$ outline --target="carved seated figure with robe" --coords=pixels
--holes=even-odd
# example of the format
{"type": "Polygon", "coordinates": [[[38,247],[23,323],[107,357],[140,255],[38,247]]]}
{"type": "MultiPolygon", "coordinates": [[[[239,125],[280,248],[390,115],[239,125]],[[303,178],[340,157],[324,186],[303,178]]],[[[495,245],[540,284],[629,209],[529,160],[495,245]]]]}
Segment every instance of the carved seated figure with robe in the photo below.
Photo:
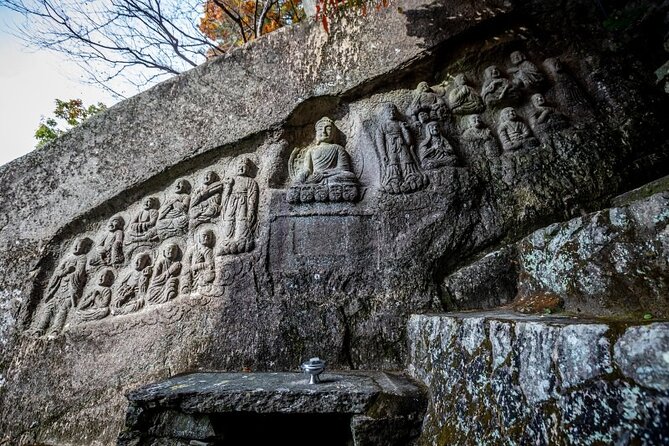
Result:
{"type": "Polygon", "coordinates": [[[128,314],[139,310],[144,307],[145,303],[144,299],[148,289],[152,273],[151,256],[147,253],[141,253],[135,259],[133,269],[124,276],[118,288],[117,297],[112,306],[112,314],[119,315],[128,314]]]}
{"type": "Polygon", "coordinates": [[[37,321],[32,331],[36,335],[41,337],[49,327],[49,336],[56,336],[63,328],[71,308],[76,308],[84,290],[88,276],[86,255],[90,250],[92,242],[88,237],[74,241],[71,254],[66,255],[56,268],[47,286],[44,296],[44,304],[38,316],[37,321]]]}
{"type": "Polygon", "coordinates": [[[221,211],[221,204],[222,200],[221,196],[224,186],[217,173],[212,170],[206,173],[203,185],[194,191],[191,198],[190,211],[190,226],[191,230],[196,228],[203,223],[211,222],[213,218],[217,217],[221,211]]]}
{"type": "Polygon", "coordinates": [[[442,120],[446,118],[448,110],[444,101],[441,96],[436,93],[428,84],[427,82],[420,82],[416,89],[410,106],[408,110],[408,115],[411,116],[414,121],[420,121],[419,113],[423,112],[427,113],[430,120],[442,120]]]}
{"type": "Polygon", "coordinates": [[[190,250],[187,254],[184,263],[184,270],[182,274],[181,287],[181,294],[185,295],[192,294],[201,294],[206,288],[212,284],[215,278],[215,267],[214,254],[215,236],[213,230],[207,229],[200,232],[197,245],[190,250]]]}
{"type": "Polygon", "coordinates": [[[247,158],[243,158],[236,164],[237,174],[234,178],[226,178],[223,195],[225,206],[222,221],[222,241],[220,255],[235,254],[251,251],[255,245],[255,231],[259,191],[257,182],[251,176],[252,162],[247,158]]]}
{"type": "Polygon", "coordinates": [[[486,68],[484,72],[484,80],[481,95],[486,105],[495,106],[501,105],[517,98],[517,93],[510,81],[502,76],[498,67],[493,65],[486,68]]]}
{"type": "Polygon", "coordinates": [[[485,124],[479,115],[475,114],[467,117],[466,121],[467,126],[462,135],[463,145],[468,158],[477,159],[484,155],[488,158],[492,158],[499,155],[499,147],[495,138],[491,131],[485,124]]]}
{"type": "Polygon", "coordinates": [[[427,185],[427,177],[418,169],[418,162],[415,155],[412,137],[408,125],[401,118],[396,106],[391,103],[386,103],[381,106],[380,120],[375,136],[376,147],[382,162],[381,185],[382,190],[390,194],[408,193],[422,189],[427,185]]]}
{"type": "Polygon", "coordinates": [[[529,90],[536,90],[536,88],[540,87],[544,81],[544,75],[539,70],[537,66],[531,62],[527,60],[525,55],[519,51],[514,51],[510,57],[513,67],[509,68],[507,72],[512,76],[512,81],[513,85],[519,88],[523,88],[529,90]]]}
{"type": "Polygon", "coordinates": [[[107,226],[108,230],[99,242],[92,253],[89,262],[91,266],[115,266],[122,265],[125,260],[123,248],[124,236],[124,232],[125,220],[120,216],[114,216],[109,221],[107,226]]]}
{"type": "Polygon", "coordinates": [[[159,214],[158,208],[160,203],[156,197],[150,196],[143,199],[142,208],[136,215],[129,226],[127,233],[126,245],[154,242],[159,240],[155,228],[159,214]]]}
{"type": "Polygon", "coordinates": [[[531,113],[529,121],[531,126],[535,133],[540,134],[545,134],[549,132],[561,130],[567,128],[569,124],[565,116],[559,112],[553,107],[546,105],[546,101],[543,95],[539,93],[535,93],[531,98],[534,108],[531,113]]]}
{"type": "Polygon", "coordinates": [[[146,301],[153,304],[160,304],[165,303],[174,299],[178,296],[179,290],[179,278],[183,264],[179,261],[180,253],[180,249],[176,244],[170,243],[163,248],[162,257],[155,264],[146,297],[146,301]]]}
{"type": "Polygon", "coordinates": [[[114,272],[110,269],[105,269],[99,274],[97,286],[81,301],[76,312],[76,315],[79,322],[85,322],[99,320],[107,317],[110,313],[110,304],[112,296],[112,292],[111,287],[114,281],[114,272]]]}
{"type": "Polygon", "coordinates": [[[433,121],[426,125],[426,136],[420,144],[418,150],[418,157],[421,162],[422,169],[433,169],[445,166],[453,166],[457,165],[458,160],[451,145],[441,131],[438,122],[433,121]]]}
{"type": "Polygon", "coordinates": [[[337,199],[340,195],[337,191],[341,190],[341,200],[352,201],[358,199],[358,180],[352,169],[350,158],[344,147],[334,142],[336,128],[334,123],[330,118],[324,117],[317,122],[315,126],[316,134],[314,142],[303,150],[296,149],[291,157],[291,165],[294,165],[301,154],[302,164],[293,169],[293,182],[287,194],[288,201],[292,203],[316,201],[331,201],[330,196],[337,199]],[[330,189],[336,185],[336,193],[330,194],[330,189]]]}
{"type": "Polygon", "coordinates": [[[498,128],[498,134],[504,151],[515,151],[524,148],[532,148],[540,145],[529,128],[518,116],[514,108],[508,107],[501,111],[501,122],[498,128]]]}
{"type": "Polygon", "coordinates": [[[160,209],[158,219],[156,226],[156,230],[161,241],[171,237],[183,235],[187,233],[190,218],[189,216],[191,184],[185,179],[181,179],[176,182],[173,193],[166,201],[160,209]]]}
{"type": "Polygon", "coordinates": [[[455,85],[448,95],[449,103],[452,113],[460,115],[465,115],[484,112],[485,106],[482,99],[474,89],[468,85],[464,74],[457,74],[454,79],[454,83],[455,85]]]}

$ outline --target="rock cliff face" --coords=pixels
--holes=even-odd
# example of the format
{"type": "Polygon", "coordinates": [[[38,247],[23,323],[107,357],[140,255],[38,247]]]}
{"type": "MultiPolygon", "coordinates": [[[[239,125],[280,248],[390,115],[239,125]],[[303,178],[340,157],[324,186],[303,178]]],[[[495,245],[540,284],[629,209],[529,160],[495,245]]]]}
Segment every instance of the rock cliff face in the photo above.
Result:
{"type": "MultiPolygon", "coordinates": [[[[662,48],[664,7],[651,2],[615,2],[602,12],[594,1],[466,1],[422,2],[409,0],[366,16],[346,15],[327,33],[316,24],[284,29],[119,104],[50,145],[0,169],[4,190],[0,197],[0,430],[11,442],[84,445],[113,443],[122,426],[126,391],[177,374],[194,371],[291,371],[305,358],[320,355],[335,369],[402,370],[407,360],[407,320],[412,313],[491,308],[551,288],[544,278],[564,273],[542,268],[559,244],[545,250],[536,229],[608,206],[612,197],[667,174],[669,128],[665,124],[668,100],[652,73],[666,58],[662,48]]],[[[596,229],[605,218],[628,244],[621,258],[632,263],[650,253],[667,255],[663,242],[643,251],[633,247],[639,237],[666,236],[666,197],[662,196],[642,212],[630,204],[624,216],[605,212],[578,221],[586,240],[575,254],[587,260],[598,258],[596,229]],[[644,223],[660,219],[639,233],[624,222],[644,223]]],[[[595,289],[578,288],[589,314],[637,317],[640,311],[666,318],[666,259],[650,262],[660,285],[647,286],[639,274],[625,282],[638,303],[620,307],[615,280],[595,289]]],[[[573,235],[568,222],[542,231],[567,242],[573,235]]],[[[570,289],[553,291],[572,310],[578,306],[570,289]]],[[[564,272],[583,275],[585,267],[564,272]]]]}

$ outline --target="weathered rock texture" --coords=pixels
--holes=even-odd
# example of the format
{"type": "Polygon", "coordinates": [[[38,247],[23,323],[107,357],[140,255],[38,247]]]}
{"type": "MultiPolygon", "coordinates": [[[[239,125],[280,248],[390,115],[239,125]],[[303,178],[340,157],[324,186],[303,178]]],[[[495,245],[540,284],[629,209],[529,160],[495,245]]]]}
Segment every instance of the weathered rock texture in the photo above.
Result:
{"type": "Polygon", "coordinates": [[[570,444],[588,445],[603,444],[666,444],[669,440],[669,322],[632,326],[625,324],[551,317],[526,317],[508,314],[489,312],[412,316],[408,325],[409,349],[409,372],[428,386],[431,397],[419,444],[430,445],[532,444],[537,445],[570,444]]]}
{"type": "Polygon", "coordinates": [[[127,395],[130,402],[124,429],[119,438],[119,446],[160,444],[187,445],[193,440],[211,444],[263,444],[267,442],[279,443],[294,440],[296,432],[306,441],[327,445],[410,445],[419,433],[427,401],[423,390],[403,376],[377,372],[371,373],[322,374],[322,383],[311,386],[304,374],[290,373],[201,373],[185,375],[141,388],[127,395]]]}
{"type": "MultiPolygon", "coordinates": [[[[654,83],[653,70],[664,61],[662,21],[666,8],[653,2],[612,2],[607,20],[594,2],[514,1],[492,0],[427,2],[407,0],[367,16],[345,15],[329,34],[315,24],[284,29],[175,78],[110,109],[52,144],[0,169],[0,309],[0,432],[12,442],[84,445],[113,443],[122,424],[125,391],[181,373],[204,370],[287,371],[312,355],[323,356],[336,369],[402,369],[406,356],[406,320],[411,313],[441,309],[445,302],[460,300],[467,309],[507,302],[514,288],[507,282],[477,299],[461,299],[469,285],[443,287],[444,279],[473,261],[546,225],[604,207],[612,196],[667,174],[667,97],[654,83]]],[[[504,258],[493,257],[492,268],[504,258]]]]}

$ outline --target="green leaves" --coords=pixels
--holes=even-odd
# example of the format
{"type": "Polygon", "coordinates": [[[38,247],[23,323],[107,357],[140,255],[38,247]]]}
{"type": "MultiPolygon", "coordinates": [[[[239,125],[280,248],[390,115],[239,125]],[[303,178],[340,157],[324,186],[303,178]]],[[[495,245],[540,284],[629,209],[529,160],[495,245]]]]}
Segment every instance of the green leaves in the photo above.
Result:
{"type": "Polygon", "coordinates": [[[59,99],[55,99],[56,107],[53,112],[53,117],[42,118],[38,127],[34,135],[37,141],[36,147],[39,148],[52,141],[72,128],[80,124],[90,117],[101,112],[107,108],[105,104],[101,103],[95,104],[85,107],[81,99],[72,99],[65,101],[59,99]]]}

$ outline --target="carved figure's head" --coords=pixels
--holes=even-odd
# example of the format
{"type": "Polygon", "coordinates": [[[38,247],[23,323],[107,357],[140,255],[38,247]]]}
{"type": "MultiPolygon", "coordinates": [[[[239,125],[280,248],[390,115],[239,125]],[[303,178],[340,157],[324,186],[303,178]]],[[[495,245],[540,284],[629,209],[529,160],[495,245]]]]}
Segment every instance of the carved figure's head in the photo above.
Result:
{"type": "Polygon", "coordinates": [[[501,112],[501,116],[503,121],[515,121],[517,118],[517,114],[514,108],[512,107],[505,107],[501,112]]]}
{"type": "Polygon", "coordinates": [[[326,143],[332,143],[334,136],[334,127],[335,129],[334,121],[327,117],[323,117],[317,122],[315,126],[316,134],[316,141],[319,143],[323,142],[326,143]]]}
{"type": "Polygon", "coordinates": [[[206,229],[202,231],[201,231],[199,235],[199,241],[201,245],[206,247],[211,248],[214,246],[215,242],[215,236],[214,232],[210,229],[206,229]]]}
{"type": "Polygon", "coordinates": [[[427,123],[426,127],[428,134],[432,136],[439,136],[440,134],[439,126],[438,122],[434,121],[427,123]]]}
{"type": "Polygon", "coordinates": [[[87,237],[83,237],[75,240],[72,246],[72,250],[73,254],[78,255],[82,255],[87,254],[90,250],[93,243],[91,239],[87,237]]]}
{"type": "Polygon", "coordinates": [[[143,202],[143,206],[145,210],[156,209],[158,208],[158,200],[156,197],[150,196],[145,198],[143,202]]]}
{"type": "Polygon", "coordinates": [[[342,185],[336,184],[331,184],[329,187],[329,200],[333,202],[337,202],[342,200],[342,196],[343,190],[342,185]]]}
{"type": "Polygon", "coordinates": [[[191,190],[191,186],[190,182],[185,179],[179,179],[175,185],[175,192],[178,194],[190,194],[191,190]]]}
{"type": "Polygon", "coordinates": [[[484,127],[483,121],[481,119],[480,115],[476,114],[475,114],[468,116],[468,124],[470,128],[479,128],[479,129],[484,127]]]}
{"type": "Polygon", "coordinates": [[[428,122],[430,120],[430,116],[429,113],[423,110],[418,113],[418,118],[420,123],[424,124],[428,122]]]}
{"type": "Polygon", "coordinates": [[[170,260],[175,261],[178,259],[179,255],[179,248],[176,244],[170,243],[165,246],[163,250],[163,254],[165,258],[170,260]]]}
{"type": "Polygon", "coordinates": [[[522,52],[518,51],[513,51],[510,56],[511,62],[515,65],[517,65],[526,60],[525,56],[522,52]]]}
{"type": "Polygon", "coordinates": [[[218,174],[214,171],[208,171],[205,176],[204,180],[204,184],[206,185],[210,185],[218,181],[220,181],[220,178],[218,174]]]}
{"type": "Polygon", "coordinates": [[[98,277],[98,285],[99,285],[103,287],[109,287],[113,284],[114,280],[114,274],[112,270],[110,269],[104,269],[100,274],[98,277]]]}
{"type": "Polygon", "coordinates": [[[484,79],[487,80],[499,78],[501,77],[501,74],[498,67],[496,65],[492,65],[488,67],[487,67],[484,72],[484,79]]]}
{"type": "Polygon", "coordinates": [[[537,93],[533,95],[532,95],[531,99],[533,104],[536,108],[540,108],[544,106],[546,102],[544,97],[541,93],[537,93]]]}
{"type": "Polygon", "coordinates": [[[381,114],[385,120],[400,120],[399,112],[395,104],[388,102],[382,104],[381,114]]]}
{"type": "Polygon", "coordinates": [[[237,162],[236,167],[236,172],[238,176],[249,176],[251,171],[251,161],[248,157],[243,157],[237,162]]]}
{"type": "Polygon", "coordinates": [[[144,270],[147,267],[151,265],[151,258],[149,254],[147,253],[141,253],[135,258],[134,267],[135,265],[135,270],[140,271],[144,270]]]}
{"type": "Polygon", "coordinates": [[[564,67],[562,63],[559,58],[555,57],[557,58],[548,58],[544,60],[543,65],[549,73],[559,73],[563,71],[564,67]]]}
{"type": "Polygon", "coordinates": [[[428,83],[423,81],[424,82],[421,82],[417,85],[416,92],[419,93],[431,92],[432,91],[428,83]]]}
{"type": "Polygon", "coordinates": [[[454,84],[457,86],[463,86],[467,84],[467,80],[464,74],[462,73],[458,74],[457,74],[454,79],[454,84]]]}
{"type": "Polygon", "coordinates": [[[125,223],[124,219],[119,215],[112,217],[108,222],[108,228],[111,232],[124,229],[125,223]]]}

